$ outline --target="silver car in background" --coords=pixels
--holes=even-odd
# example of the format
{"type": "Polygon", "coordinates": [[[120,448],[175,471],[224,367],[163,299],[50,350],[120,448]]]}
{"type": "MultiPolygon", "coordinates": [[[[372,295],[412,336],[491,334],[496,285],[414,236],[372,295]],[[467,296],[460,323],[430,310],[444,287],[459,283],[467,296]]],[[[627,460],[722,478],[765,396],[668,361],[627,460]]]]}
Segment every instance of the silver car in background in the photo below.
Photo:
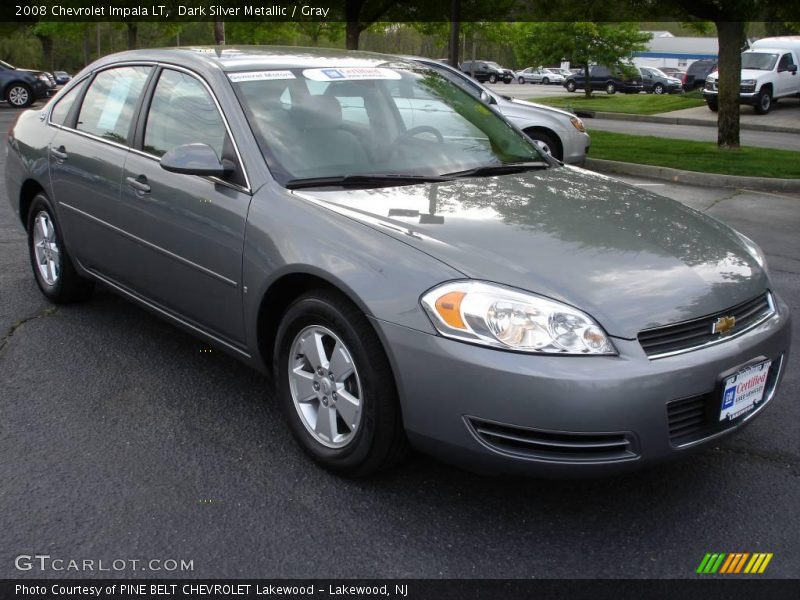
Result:
{"type": "Polygon", "coordinates": [[[537,68],[529,67],[515,73],[515,79],[520,84],[531,83],[535,84],[537,83],[545,85],[552,84],[563,84],[565,77],[560,69],[552,68],[537,68]]]}
{"type": "Polygon", "coordinates": [[[583,165],[590,147],[590,139],[582,120],[569,112],[499,94],[485,87],[460,71],[443,62],[428,58],[408,56],[406,58],[433,69],[472,95],[488,103],[532,139],[538,142],[544,150],[555,158],[568,164],[583,165]]]}

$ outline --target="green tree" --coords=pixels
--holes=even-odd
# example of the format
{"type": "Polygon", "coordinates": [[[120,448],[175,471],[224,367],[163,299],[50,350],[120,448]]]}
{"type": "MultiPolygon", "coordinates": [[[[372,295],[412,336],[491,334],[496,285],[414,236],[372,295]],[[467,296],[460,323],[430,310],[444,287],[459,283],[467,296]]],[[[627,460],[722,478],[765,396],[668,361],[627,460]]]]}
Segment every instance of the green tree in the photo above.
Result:
{"type": "MultiPolygon", "coordinates": [[[[640,31],[636,23],[571,22],[520,23],[513,38],[517,57],[520,62],[535,65],[559,62],[566,59],[575,64],[583,65],[586,81],[589,81],[589,64],[600,64],[623,69],[627,67],[626,60],[631,58],[633,53],[645,49],[649,35],[640,31]]],[[[586,84],[585,93],[586,97],[591,97],[591,88],[586,84]]]]}

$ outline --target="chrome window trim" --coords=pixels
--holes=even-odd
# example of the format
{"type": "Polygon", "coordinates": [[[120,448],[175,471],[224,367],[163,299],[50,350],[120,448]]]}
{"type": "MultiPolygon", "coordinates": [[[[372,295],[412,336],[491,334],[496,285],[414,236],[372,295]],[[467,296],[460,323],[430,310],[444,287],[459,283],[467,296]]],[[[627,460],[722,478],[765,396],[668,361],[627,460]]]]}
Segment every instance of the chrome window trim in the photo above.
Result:
{"type": "Polygon", "coordinates": [[[773,297],[770,291],[766,291],[766,295],[770,310],[759,319],[745,328],[732,334],[695,346],[669,352],[649,355],[648,360],[655,360],[679,355],[717,345],[739,337],[777,315],[777,311],[775,305],[773,297]]]}
{"type": "MultiPolygon", "coordinates": [[[[171,69],[184,72],[198,80],[204,87],[211,97],[221,117],[227,133],[230,138],[245,180],[245,186],[225,181],[217,177],[204,177],[204,178],[252,196],[253,192],[247,170],[227,119],[216,96],[210,86],[200,75],[189,69],[168,63],[141,61],[129,61],[107,65],[87,75],[76,82],[70,89],[98,73],[113,68],[129,66],[148,66],[155,67],[160,66],[166,69],[171,69]]],[[[47,125],[58,129],[79,134],[90,139],[132,152],[139,155],[159,161],[160,157],[95,135],[81,130],[53,123],[51,119],[52,107],[48,109],[47,125]]]]}

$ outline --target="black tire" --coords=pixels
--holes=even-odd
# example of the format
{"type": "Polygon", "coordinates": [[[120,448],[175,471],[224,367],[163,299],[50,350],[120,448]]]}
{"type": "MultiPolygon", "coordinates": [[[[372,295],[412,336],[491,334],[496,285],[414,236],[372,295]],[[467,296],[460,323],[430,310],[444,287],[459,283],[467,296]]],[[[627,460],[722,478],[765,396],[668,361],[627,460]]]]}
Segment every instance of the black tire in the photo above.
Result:
{"type": "Polygon", "coordinates": [[[396,464],[404,458],[409,448],[403,426],[399,400],[391,368],[381,343],[370,323],[360,310],[340,294],[325,289],[306,293],[293,302],[283,316],[276,336],[274,373],[279,403],[293,434],[305,451],[318,463],[329,470],[348,477],[366,477],[396,464]],[[347,348],[358,373],[362,394],[361,423],[345,446],[338,448],[327,447],[313,437],[304,424],[293,401],[288,372],[291,349],[296,337],[309,326],[321,326],[335,333],[347,348]]]}
{"type": "Polygon", "coordinates": [[[756,102],[754,106],[755,112],[760,115],[764,115],[770,112],[773,102],[770,90],[762,89],[759,93],[757,97],[756,102]]]}
{"type": "Polygon", "coordinates": [[[540,142],[546,146],[546,151],[553,157],[560,161],[563,160],[563,152],[561,148],[561,145],[554,135],[538,130],[524,130],[527,136],[536,141],[540,142]]]}
{"type": "Polygon", "coordinates": [[[662,84],[660,83],[656,83],[653,88],[653,93],[659,95],[663,94],[664,92],[664,88],[662,84]]]}
{"type": "MultiPolygon", "coordinates": [[[[43,294],[52,302],[58,304],[65,304],[82,301],[89,297],[94,287],[94,282],[81,277],[76,271],[71,258],[64,244],[60,226],[55,216],[55,211],[46,195],[40,193],[33,200],[29,210],[27,224],[29,257],[36,282],[43,294]],[[58,264],[57,274],[52,281],[47,281],[40,269],[37,257],[37,246],[34,228],[38,226],[37,221],[43,214],[52,228],[58,258],[52,262],[58,264]]],[[[50,250],[50,256],[54,255],[50,250]]]]}
{"type": "Polygon", "coordinates": [[[605,90],[608,95],[612,95],[616,93],[616,88],[614,83],[612,82],[608,82],[605,87],[605,90]]]}
{"type": "Polygon", "coordinates": [[[576,91],[577,87],[574,81],[572,80],[568,80],[565,86],[568,92],[572,93],[576,91]]]}
{"type": "Polygon", "coordinates": [[[550,78],[544,77],[541,82],[544,85],[549,85],[550,82],[549,79],[550,78]]]}
{"type": "Polygon", "coordinates": [[[708,99],[706,103],[709,109],[713,112],[718,112],[719,108],[718,103],[716,100],[712,100],[708,99]]]}
{"type": "Polygon", "coordinates": [[[26,83],[14,82],[7,89],[5,98],[9,105],[15,108],[26,108],[32,105],[35,100],[33,93],[30,87],[26,83]]]}
{"type": "Polygon", "coordinates": [[[521,85],[525,84],[526,82],[524,78],[525,77],[520,76],[519,78],[518,76],[518,83],[521,85]]]}
{"type": "Polygon", "coordinates": [[[489,77],[488,81],[493,84],[497,83],[498,79],[496,75],[495,74],[491,74],[489,77]]]}

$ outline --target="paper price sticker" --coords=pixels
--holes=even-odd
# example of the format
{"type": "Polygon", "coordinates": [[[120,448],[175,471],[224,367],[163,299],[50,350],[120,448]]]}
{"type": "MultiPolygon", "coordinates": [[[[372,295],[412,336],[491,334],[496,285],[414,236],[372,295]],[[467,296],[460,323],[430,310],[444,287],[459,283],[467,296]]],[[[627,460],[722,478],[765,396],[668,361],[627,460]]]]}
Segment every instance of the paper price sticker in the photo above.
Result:
{"type": "Polygon", "coordinates": [[[229,73],[228,76],[231,82],[237,83],[240,82],[270,80],[286,80],[295,79],[295,75],[291,71],[283,70],[281,71],[261,71],[243,72],[229,73]]]}
{"type": "Polygon", "coordinates": [[[332,81],[349,80],[397,80],[401,79],[401,75],[396,71],[391,69],[378,67],[374,68],[366,67],[347,67],[345,68],[329,68],[307,69],[303,71],[303,75],[307,78],[314,81],[324,81],[328,82],[332,81]]]}

